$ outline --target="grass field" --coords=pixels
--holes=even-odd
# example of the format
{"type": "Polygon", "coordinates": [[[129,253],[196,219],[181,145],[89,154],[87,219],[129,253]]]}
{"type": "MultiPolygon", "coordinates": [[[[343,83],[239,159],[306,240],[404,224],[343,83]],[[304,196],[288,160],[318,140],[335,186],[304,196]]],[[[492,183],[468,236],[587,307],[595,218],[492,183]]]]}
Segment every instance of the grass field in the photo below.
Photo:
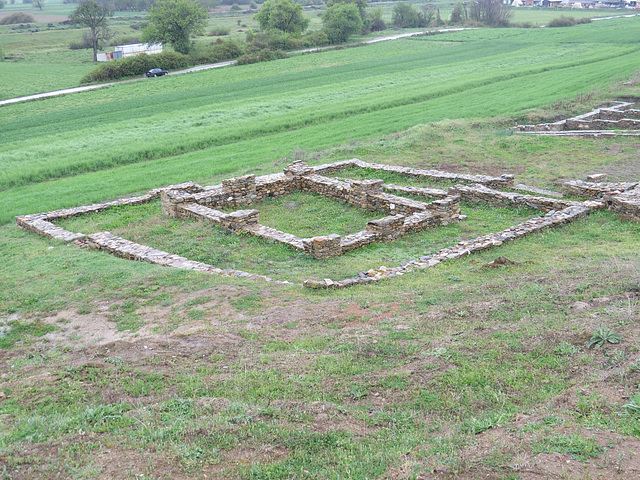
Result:
{"type": "MultiPolygon", "coordinates": [[[[129,261],[39,237],[14,227],[12,216],[111,199],[190,179],[208,186],[233,175],[275,173],[296,158],[315,164],[347,158],[482,174],[515,173],[517,181],[557,189],[563,180],[603,171],[614,181],[640,180],[638,139],[537,138],[514,135],[509,127],[519,120],[539,121],[585,111],[612,97],[640,98],[637,84],[639,19],[631,18],[558,29],[516,29],[469,31],[302,56],[281,61],[119,85],[97,91],[0,107],[0,476],[12,479],[97,478],[361,479],[456,478],[468,479],[635,478],[639,474],[640,422],[640,262],[637,254],[640,224],[606,211],[495,249],[381,283],[337,291],[324,291],[174,270],[129,261]],[[501,268],[484,267],[499,255],[519,263],[501,268]],[[603,346],[589,349],[598,329],[603,346]]],[[[394,265],[452,242],[513,224],[533,212],[462,205],[470,219],[435,232],[412,235],[395,244],[376,245],[321,264],[283,247],[227,234],[201,224],[160,217],[156,203],[65,221],[75,231],[106,229],[221,266],[250,268],[283,279],[351,275],[369,266],[394,265]]],[[[370,218],[341,205],[300,195],[264,205],[264,220],[275,226],[305,234],[319,228],[349,232],[370,218]]]]}
{"type": "MultiPolygon", "coordinates": [[[[2,64],[2,72],[10,78],[19,77],[21,82],[1,82],[0,87],[0,99],[10,98],[77,86],[81,78],[95,67],[90,50],[69,50],[69,43],[80,41],[84,30],[62,23],[77,6],[72,3],[65,3],[61,0],[47,0],[42,11],[17,1],[13,4],[7,3],[0,13],[0,18],[19,10],[34,16],[36,21],[27,28],[20,29],[12,25],[0,26],[0,47],[13,59],[2,64]]],[[[229,34],[222,38],[245,39],[248,28],[258,32],[259,28],[251,13],[231,13],[228,6],[220,6],[211,10],[206,35],[194,39],[197,43],[206,44],[219,38],[208,35],[221,28],[227,29],[229,34]]],[[[513,22],[528,22],[535,26],[543,25],[552,19],[564,15],[578,18],[605,16],[621,12],[609,9],[597,10],[593,9],[579,10],[540,8],[515,8],[513,22]]],[[[110,29],[114,36],[112,44],[130,43],[140,37],[140,28],[144,23],[145,12],[115,12],[110,22],[110,29]]],[[[392,13],[395,2],[377,2],[370,4],[371,8],[382,7],[384,20],[390,25],[388,30],[363,36],[354,36],[351,40],[355,42],[368,38],[399,33],[391,28],[392,13]]],[[[322,11],[308,7],[304,13],[310,20],[309,32],[323,28],[319,15],[322,11]]],[[[449,19],[453,3],[449,2],[427,2],[426,5],[439,7],[443,20],[449,19]]],[[[415,8],[421,8],[426,4],[414,1],[415,8]]]]}
{"type": "Polygon", "coordinates": [[[0,178],[0,221],[7,222],[15,215],[81,204],[179,181],[189,169],[191,180],[202,180],[278,160],[294,149],[321,150],[351,140],[377,137],[419,124],[449,118],[513,117],[521,119],[541,105],[580,93],[585,95],[614,81],[626,79],[636,71],[640,56],[638,19],[626,19],[565,29],[471,31],[376,44],[352,50],[326,52],[249,67],[238,67],[113,86],[102,90],[38,102],[4,106],[0,124],[4,140],[0,148],[3,169],[0,178]],[[580,41],[588,31],[589,43],[580,41]],[[177,163],[174,156],[183,155],[177,163]]]}

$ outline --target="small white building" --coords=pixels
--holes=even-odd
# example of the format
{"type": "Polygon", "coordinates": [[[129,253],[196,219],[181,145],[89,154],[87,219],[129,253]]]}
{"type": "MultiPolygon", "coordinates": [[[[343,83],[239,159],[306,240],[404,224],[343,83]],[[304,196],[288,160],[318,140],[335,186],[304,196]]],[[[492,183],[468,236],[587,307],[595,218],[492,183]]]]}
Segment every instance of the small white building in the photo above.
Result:
{"type": "Polygon", "coordinates": [[[151,44],[145,43],[136,43],[138,44],[120,45],[115,47],[113,52],[97,53],[97,61],[104,62],[137,55],[142,53],[149,54],[154,54],[161,53],[163,50],[162,43],[155,43],[151,44]]]}
{"type": "Polygon", "coordinates": [[[121,51],[123,57],[135,56],[141,53],[154,54],[161,53],[163,49],[162,43],[155,43],[151,44],[145,43],[136,43],[138,44],[120,45],[115,47],[114,50],[116,52],[121,51]]]}

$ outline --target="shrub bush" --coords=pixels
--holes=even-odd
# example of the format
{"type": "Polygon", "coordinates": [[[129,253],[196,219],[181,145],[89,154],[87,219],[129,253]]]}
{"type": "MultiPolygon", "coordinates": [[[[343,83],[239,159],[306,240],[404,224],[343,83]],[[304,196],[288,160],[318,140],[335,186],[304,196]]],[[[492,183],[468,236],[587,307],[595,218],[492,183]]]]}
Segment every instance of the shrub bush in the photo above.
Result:
{"type": "Polygon", "coordinates": [[[287,34],[271,31],[273,32],[261,32],[253,35],[251,43],[253,48],[259,50],[266,48],[273,50],[294,50],[306,48],[311,48],[321,46],[325,46],[330,44],[328,37],[324,31],[316,31],[299,37],[287,34]]]}
{"type": "Polygon", "coordinates": [[[257,52],[244,54],[237,59],[237,65],[243,65],[256,63],[270,61],[290,57],[287,53],[280,50],[275,51],[267,49],[263,49],[257,52]]]}
{"type": "Polygon", "coordinates": [[[577,19],[573,17],[568,17],[563,16],[554,19],[547,25],[550,27],[568,27],[573,26],[577,24],[582,24],[591,23],[591,18],[581,18],[577,19]]]}
{"type": "Polygon", "coordinates": [[[573,26],[577,23],[576,22],[575,18],[571,17],[569,17],[561,16],[561,17],[553,19],[552,21],[548,23],[548,27],[566,27],[573,26]]]}
{"type": "Polygon", "coordinates": [[[217,40],[209,45],[199,45],[192,51],[191,56],[193,63],[212,63],[235,59],[246,53],[247,46],[245,42],[238,40],[223,40],[219,38],[217,40]]]}
{"type": "Polygon", "coordinates": [[[530,22],[526,21],[528,22],[521,22],[519,23],[515,22],[511,22],[510,25],[511,27],[516,28],[533,28],[534,25],[530,22]]]}
{"type": "Polygon", "coordinates": [[[230,29],[229,27],[221,26],[217,26],[212,29],[208,34],[210,36],[225,36],[230,34],[230,29]]]}
{"type": "Polygon", "coordinates": [[[71,50],[82,49],[89,49],[93,47],[91,38],[89,32],[84,32],[81,40],[71,40],[69,43],[69,47],[71,50]]]}
{"type": "Polygon", "coordinates": [[[187,67],[189,64],[189,56],[176,52],[165,52],[152,55],[142,54],[135,56],[103,63],[82,78],[80,83],[88,83],[114,80],[127,77],[141,75],[152,68],[161,68],[169,70],[187,67]]]}
{"type": "Polygon", "coordinates": [[[30,23],[35,22],[34,16],[20,12],[16,12],[0,20],[0,25],[6,25],[26,23],[30,23]]]}
{"type": "Polygon", "coordinates": [[[383,11],[381,7],[378,7],[374,9],[370,10],[369,27],[372,32],[385,30],[387,28],[386,23],[382,18],[383,11]]]}

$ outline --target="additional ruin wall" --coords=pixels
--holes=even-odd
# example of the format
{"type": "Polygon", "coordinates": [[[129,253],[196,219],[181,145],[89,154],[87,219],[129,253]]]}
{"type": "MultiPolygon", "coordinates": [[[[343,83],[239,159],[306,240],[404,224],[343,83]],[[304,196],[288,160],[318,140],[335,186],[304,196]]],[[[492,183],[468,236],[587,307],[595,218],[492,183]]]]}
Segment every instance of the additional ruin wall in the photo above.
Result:
{"type": "Polygon", "coordinates": [[[574,132],[578,134],[581,132],[589,132],[590,135],[597,135],[606,130],[640,130],[640,110],[633,108],[635,103],[625,102],[609,102],[610,105],[595,109],[590,112],[553,123],[545,123],[534,125],[519,125],[515,127],[516,131],[525,133],[574,132]]]}
{"type": "Polygon", "coordinates": [[[634,189],[640,185],[638,182],[588,182],[580,180],[574,180],[563,183],[562,190],[565,195],[588,198],[591,199],[599,199],[606,195],[613,196],[634,189]]]}
{"type": "Polygon", "coordinates": [[[484,203],[495,206],[504,207],[513,206],[526,207],[544,211],[557,210],[562,210],[573,203],[555,198],[550,198],[520,194],[511,192],[503,192],[488,188],[482,185],[474,185],[470,186],[458,185],[450,188],[449,193],[458,195],[468,201],[475,203],[484,203]]]}
{"type": "Polygon", "coordinates": [[[640,220],[640,186],[617,195],[604,194],[603,199],[608,209],[622,214],[628,217],[640,220]]]}
{"type": "Polygon", "coordinates": [[[587,216],[590,208],[579,205],[572,205],[560,211],[550,212],[543,216],[529,220],[499,232],[493,233],[470,240],[460,242],[455,246],[446,248],[433,255],[428,255],[404,263],[400,266],[390,268],[386,267],[360,272],[357,276],[339,281],[327,279],[321,281],[311,280],[304,281],[304,285],[309,288],[319,289],[334,288],[343,288],[359,284],[365,284],[401,276],[415,269],[422,269],[432,267],[445,261],[452,260],[491,248],[499,246],[506,242],[518,239],[536,232],[566,224],[587,216]]]}

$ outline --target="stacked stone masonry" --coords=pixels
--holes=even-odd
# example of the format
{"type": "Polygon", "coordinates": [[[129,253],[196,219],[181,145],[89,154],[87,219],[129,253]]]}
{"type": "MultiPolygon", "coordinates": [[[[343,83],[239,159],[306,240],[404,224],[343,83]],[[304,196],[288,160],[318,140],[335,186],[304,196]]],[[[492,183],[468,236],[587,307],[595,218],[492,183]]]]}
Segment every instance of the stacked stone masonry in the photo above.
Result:
{"type": "Polygon", "coordinates": [[[575,180],[566,182],[563,184],[563,191],[574,196],[586,197],[593,200],[601,200],[603,206],[610,210],[620,213],[628,217],[636,219],[640,219],[640,183],[636,182],[598,183],[575,180]]]}
{"type": "MultiPolygon", "coordinates": [[[[445,194],[445,198],[428,203],[409,199],[384,192],[383,180],[341,180],[318,174],[316,169],[303,162],[297,162],[286,167],[283,174],[258,177],[251,175],[226,180],[219,186],[194,193],[177,190],[165,190],[161,194],[163,212],[171,217],[197,219],[215,223],[233,232],[251,234],[283,243],[320,259],[340,255],[344,252],[376,242],[392,241],[406,234],[458,221],[460,217],[459,197],[445,194]],[[388,218],[394,217],[392,232],[388,228],[379,229],[369,224],[365,231],[343,238],[337,234],[307,238],[301,238],[260,224],[258,210],[244,210],[226,214],[210,207],[225,208],[252,205],[266,198],[286,195],[295,191],[304,191],[349,204],[362,209],[373,211],[381,211],[390,215],[378,222],[389,222],[388,218]]],[[[481,181],[491,184],[505,184],[512,180],[509,176],[497,178],[482,176],[461,176],[462,178],[481,181]]],[[[320,170],[324,172],[337,171],[354,165],[352,160],[333,167],[320,170]]],[[[371,168],[369,164],[357,161],[360,168],[371,168]]],[[[439,177],[445,176],[441,171],[439,177]]]]}
{"type": "MultiPolygon", "coordinates": [[[[260,176],[250,175],[224,180],[222,184],[203,187],[192,182],[151,190],[145,195],[97,204],[15,217],[18,227],[45,236],[102,250],[123,258],[171,267],[222,275],[273,281],[269,277],[236,270],[225,270],[132,242],[107,232],[101,232],[88,235],[68,231],[52,223],[58,220],[117,207],[145,203],[161,197],[162,212],[169,216],[210,222],[237,233],[247,233],[283,243],[317,258],[327,258],[376,242],[392,241],[406,234],[461,220],[460,199],[498,206],[524,206],[544,211],[544,215],[499,232],[462,242],[437,253],[406,262],[397,267],[380,267],[341,281],[306,281],[305,286],[313,288],[339,288],[399,276],[416,268],[427,268],[442,262],[487,249],[541,230],[565,224],[587,215],[592,208],[606,208],[640,220],[640,183],[615,183],[574,181],[566,182],[563,188],[565,194],[589,199],[581,202],[561,199],[562,194],[515,184],[512,174],[496,177],[454,174],[445,172],[369,163],[353,159],[314,167],[298,161],[290,165],[282,173],[260,176]],[[368,223],[363,231],[343,237],[335,234],[303,238],[259,224],[259,209],[246,208],[267,198],[287,195],[296,191],[305,191],[348,203],[362,209],[385,212],[386,216],[368,223]],[[350,180],[325,177],[351,168],[373,169],[429,180],[443,180],[459,182],[447,190],[387,185],[380,180],[350,180]],[[425,197],[433,201],[422,202],[401,197],[389,192],[425,197]],[[497,190],[499,187],[542,194],[537,196],[497,190]],[[215,208],[240,208],[229,214],[215,208]]],[[[615,106],[606,113],[614,119],[618,114],[615,106]]],[[[631,114],[640,118],[640,112],[635,110],[631,114]]]]}
{"type": "Polygon", "coordinates": [[[624,130],[633,131],[640,130],[640,110],[633,108],[636,104],[629,102],[622,102],[614,101],[604,105],[590,112],[563,120],[557,122],[532,125],[519,125],[515,127],[516,131],[524,133],[543,134],[555,133],[560,134],[571,132],[581,136],[590,135],[599,135],[606,134],[606,130],[624,130]]]}

